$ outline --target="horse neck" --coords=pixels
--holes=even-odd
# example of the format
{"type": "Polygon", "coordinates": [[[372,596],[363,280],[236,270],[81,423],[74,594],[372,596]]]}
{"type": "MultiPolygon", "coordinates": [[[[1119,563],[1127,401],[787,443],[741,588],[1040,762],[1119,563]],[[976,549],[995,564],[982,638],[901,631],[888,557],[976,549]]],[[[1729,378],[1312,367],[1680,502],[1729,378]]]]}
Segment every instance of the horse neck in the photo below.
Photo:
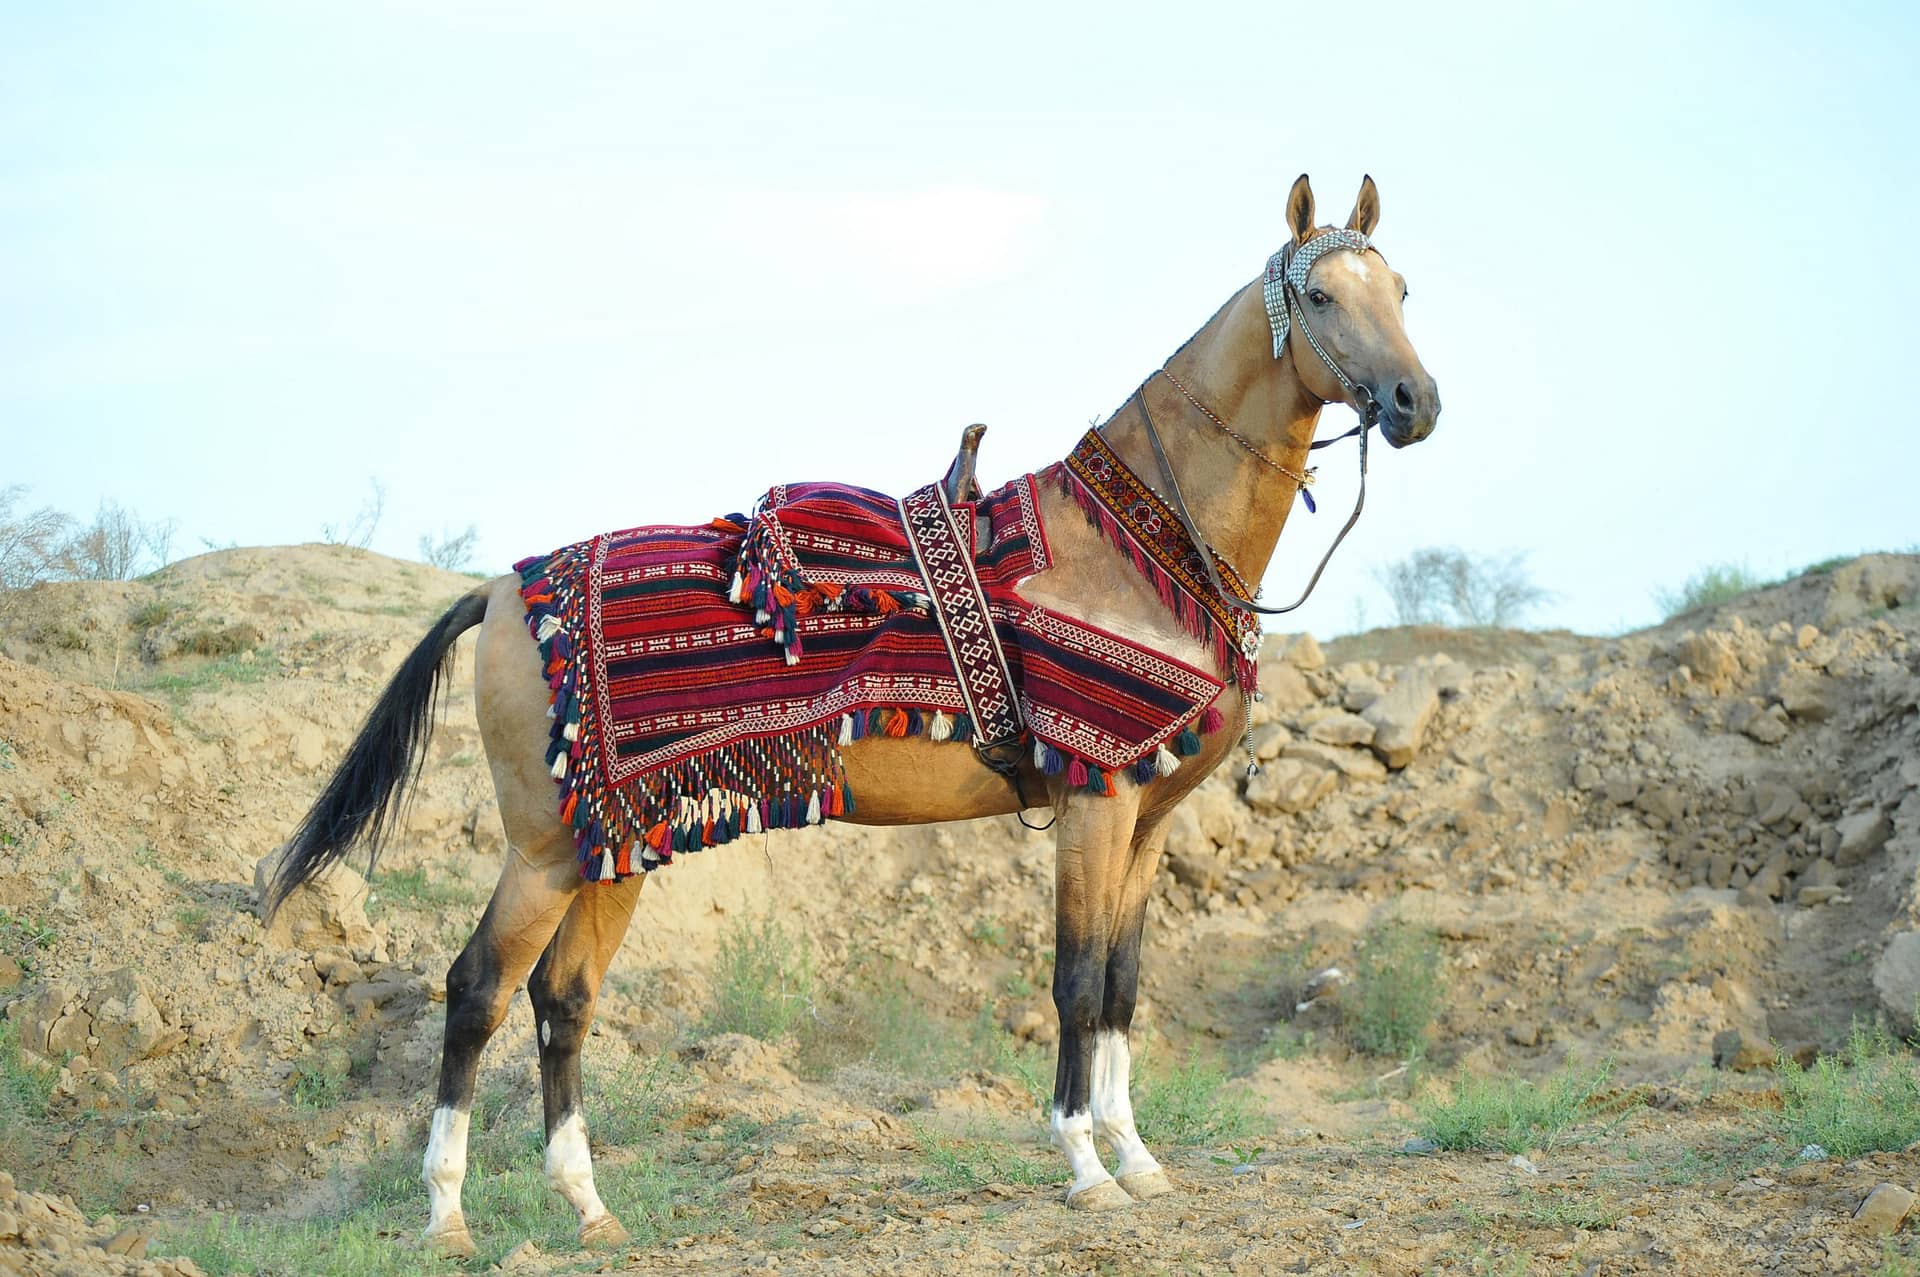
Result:
{"type": "MultiPolygon", "coordinates": [[[[1166,364],[1196,398],[1268,457],[1295,473],[1304,472],[1322,401],[1304,387],[1295,369],[1290,341],[1279,360],[1272,356],[1272,336],[1260,286],[1256,281],[1237,295],[1166,364]]],[[[1141,387],[1187,508],[1205,540],[1254,585],[1262,578],[1295,500],[1296,482],[1253,455],[1210,421],[1165,377],[1153,376],[1141,387]]],[[[1165,486],[1135,395],[1098,432],[1140,477],[1158,490],[1165,486]]]]}

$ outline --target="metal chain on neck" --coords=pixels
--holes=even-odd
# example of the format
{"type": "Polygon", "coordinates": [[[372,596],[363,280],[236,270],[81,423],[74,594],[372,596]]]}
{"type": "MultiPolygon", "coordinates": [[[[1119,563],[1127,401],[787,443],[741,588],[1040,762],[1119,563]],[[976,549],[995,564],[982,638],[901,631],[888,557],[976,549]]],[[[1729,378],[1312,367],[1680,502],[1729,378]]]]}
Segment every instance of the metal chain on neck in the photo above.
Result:
{"type": "Polygon", "coordinates": [[[1196,397],[1170,369],[1163,367],[1160,371],[1197,410],[1241,447],[1267,466],[1293,481],[1300,487],[1311,486],[1317,479],[1317,470],[1311,467],[1303,473],[1295,470],[1269,457],[1249,440],[1229,425],[1196,397]]]}

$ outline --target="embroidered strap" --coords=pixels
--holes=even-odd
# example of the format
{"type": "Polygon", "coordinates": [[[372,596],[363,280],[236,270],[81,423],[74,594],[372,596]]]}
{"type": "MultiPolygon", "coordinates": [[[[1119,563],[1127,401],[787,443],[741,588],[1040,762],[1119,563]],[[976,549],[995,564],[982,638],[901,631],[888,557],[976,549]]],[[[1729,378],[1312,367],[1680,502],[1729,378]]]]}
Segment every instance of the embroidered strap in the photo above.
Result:
{"type": "Polygon", "coordinates": [[[933,603],[933,614],[953,663],[963,697],[974,724],[976,748],[988,748],[1018,739],[1024,728],[1013,680],[973,563],[970,535],[962,537],[940,484],[928,485],[899,500],[900,515],[933,603]]]}

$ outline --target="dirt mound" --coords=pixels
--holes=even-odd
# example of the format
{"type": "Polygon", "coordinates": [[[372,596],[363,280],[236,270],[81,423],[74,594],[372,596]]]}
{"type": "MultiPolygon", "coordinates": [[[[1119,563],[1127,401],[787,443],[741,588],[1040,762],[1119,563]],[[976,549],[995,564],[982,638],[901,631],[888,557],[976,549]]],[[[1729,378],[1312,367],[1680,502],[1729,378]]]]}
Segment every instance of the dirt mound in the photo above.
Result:
{"type": "MultiPolygon", "coordinates": [[[[1772,1049],[1832,1050],[1860,1016],[1907,1031],[1920,997],[1920,558],[1876,554],[1626,637],[1390,630],[1329,643],[1270,637],[1252,738],[1259,774],[1225,766],[1176,817],[1143,958],[1142,1038],[1165,1059],[1216,1057],[1235,1071],[1266,1154],[1196,1134],[1174,1158],[1199,1197],[1184,1216],[1137,1220],[1101,1253],[1129,1272],[1158,1228],[1207,1233],[1188,1253],[1209,1272],[1289,1250],[1335,1262],[1318,1240],[1331,1227],[1352,1263],[1395,1254],[1381,1211],[1407,1217],[1405,1161],[1371,1162],[1366,1140],[1406,1138],[1407,1090],[1351,1044],[1382,919],[1403,915],[1432,930],[1447,994],[1432,1028],[1426,1067],[1541,1077],[1573,1059],[1612,1058],[1618,1085],[1686,1088],[1699,1121],[1731,1120],[1697,1098],[1714,1062],[1771,1063],[1772,1049]],[[1314,1148],[1347,1149],[1351,1185],[1302,1188],[1300,1157],[1314,1148]],[[1309,976],[1335,967],[1362,980],[1303,991],[1309,976]]],[[[465,680],[456,676],[404,834],[370,882],[343,871],[268,930],[257,919],[257,867],[285,838],[399,659],[471,579],[338,546],[211,553],[132,584],[39,586],[0,616],[0,1056],[24,1116],[0,1117],[0,1165],[81,1207],[34,1206],[98,1240],[91,1217],[300,1219],[328,1211],[414,1153],[438,1058],[443,973],[476,919],[504,851],[465,680]]],[[[692,1097],[660,1135],[660,1164],[726,1170],[709,1188],[769,1229],[803,1229],[792,1271],[1028,1269],[1087,1254],[1094,1235],[1006,1165],[971,1187],[941,1169],[998,1140],[1041,1162],[1021,1074],[1050,1041],[1051,842],[1001,821],[886,831],[836,827],[693,856],[653,881],[601,1005],[596,1050],[675,1061],[692,1097]],[[701,1035],[707,973],[723,936],[776,900],[830,986],[875,990],[856,1016],[820,1011],[809,1047],[701,1035]],[[876,1033],[920,1043],[879,1059],[876,1033]]],[[[489,1052],[482,1084],[512,1121],[537,1122],[529,1017],[517,1010],[489,1052]]],[[[1604,1254],[1675,1253],[1732,1263],[1694,1230],[1609,1229],[1604,1254]]],[[[1800,1233],[1821,1232],[1861,1163],[1808,1177],[1800,1233]]],[[[633,1262],[724,1261],[731,1223],[633,1262]]]]}

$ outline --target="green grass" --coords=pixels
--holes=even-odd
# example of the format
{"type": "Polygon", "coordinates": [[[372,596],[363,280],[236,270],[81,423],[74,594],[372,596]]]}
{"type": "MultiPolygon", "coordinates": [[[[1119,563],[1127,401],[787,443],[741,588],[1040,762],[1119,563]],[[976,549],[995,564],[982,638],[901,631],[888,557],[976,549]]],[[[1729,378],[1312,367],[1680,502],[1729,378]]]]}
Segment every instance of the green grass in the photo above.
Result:
{"type": "Polygon", "coordinates": [[[434,912],[452,909],[469,909],[481,903],[481,896],[463,879],[430,877],[425,867],[378,871],[374,877],[367,911],[371,919],[387,909],[434,912]]]}
{"type": "Polygon", "coordinates": [[[254,649],[238,654],[208,659],[181,670],[155,674],[133,684],[136,690],[161,693],[181,702],[194,693],[232,685],[258,684],[278,673],[278,659],[270,649],[254,649]]]}
{"type": "Polygon", "coordinates": [[[1225,1072],[1191,1055],[1170,1069],[1157,1067],[1153,1056],[1146,1057],[1133,1076],[1132,1096],[1137,1128],[1148,1144],[1219,1147],[1230,1146],[1255,1133],[1259,1123],[1246,1094],[1229,1086],[1225,1072]]]}
{"type": "Polygon", "coordinates": [[[37,1160],[33,1155],[42,1144],[38,1125],[45,1119],[56,1081],[54,1070],[29,1061],[20,1049],[18,1024],[11,1021],[0,1021],[0,1165],[17,1170],[37,1160]]]}
{"type": "Polygon", "coordinates": [[[1612,1228],[1626,1216],[1627,1208],[1576,1187],[1570,1191],[1562,1191],[1527,1189],[1520,1192],[1521,1205],[1515,1213],[1522,1220],[1540,1226],[1554,1228],[1572,1228],[1590,1231],[1599,1231],[1612,1228]]]}
{"type": "Polygon", "coordinates": [[[811,952],[804,936],[792,933],[769,913],[756,922],[744,919],[731,924],[722,937],[713,968],[708,1008],[701,1029],[708,1034],[737,1032],[773,1043],[812,1019],[815,1011],[815,988],[811,952]]]}
{"type": "Polygon", "coordinates": [[[1781,1132],[1794,1148],[1817,1143],[1835,1157],[1850,1158],[1874,1151],[1897,1151],[1920,1139],[1920,1062],[1880,1027],[1865,1027],[1856,1022],[1851,1032],[1844,1058],[1822,1057],[1805,1070],[1782,1056],[1777,1069],[1783,1102],[1779,1115],[1781,1132]]]}
{"type": "Polygon", "coordinates": [[[291,1097],[296,1104],[306,1109],[323,1110],[334,1108],[346,1097],[349,1087],[350,1062],[345,1052],[336,1050],[322,1054],[318,1060],[297,1064],[292,1075],[291,1097]]]}
{"type": "Polygon", "coordinates": [[[1496,1149],[1512,1153],[1551,1149],[1573,1141],[1575,1131],[1589,1123],[1622,1117],[1638,1100],[1605,1096],[1613,1066],[1605,1060],[1589,1069],[1570,1065],[1537,1086],[1519,1079],[1460,1076],[1444,1097],[1429,1092],[1416,1100],[1419,1133],[1448,1151],[1496,1149]]]}
{"type": "Polygon", "coordinates": [[[1720,563],[1705,567],[1696,572],[1677,590],[1658,589],[1654,590],[1654,601],[1667,619],[1728,602],[1743,594],[1765,587],[1770,583],[1754,575],[1744,564],[1720,563]]]}
{"type": "MultiPolygon", "coordinates": [[[[423,1274],[486,1270],[528,1239],[550,1256],[574,1251],[576,1219],[564,1202],[544,1181],[539,1103],[535,1095],[487,1092],[475,1106],[462,1204],[480,1254],[464,1264],[436,1258],[417,1241],[428,1215],[419,1173],[424,1128],[393,1144],[342,1187],[346,1205],[324,1216],[296,1222],[256,1216],[211,1217],[170,1230],[156,1241],[155,1252],[190,1257],[213,1277],[244,1273],[259,1277],[416,1277],[423,1274]]],[[[674,1236],[706,1232],[746,1222],[726,1217],[723,1185],[730,1169],[699,1164],[671,1130],[683,1112],[677,1096],[669,1094],[630,1107],[609,1102],[590,1111],[598,1187],[607,1204],[633,1232],[636,1249],[649,1249],[674,1236]],[[626,1140],[609,1142],[610,1130],[617,1130],[626,1140]]],[[[647,1072],[645,1063],[630,1060],[612,1073],[647,1072]]]]}
{"type": "Polygon", "coordinates": [[[1421,1054],[1443,994],[1438,937],[1432,928],[1395,915],[1374,926],[1354,959],[1354,986],[1346,1001],[1345,1029],[1353,1045],[1368,1054],[1397,1058],[1421,1054]]]}
{"type": "Polygon", "coordinates": [[[0,952],[6,952],[17,960],[25,972],[32,973],[38,967],[37,954],[52,948],[58,937],[58,931],[50,924],[40,922],[26,915],[0,908],[0,952]]]}
{"type": "Polygon", "coordinates": [[[129,621],[134,629],[143,631],[152,629],[164,624],[176,614],[176,605],[167,601],[155,599],[144,604],[134,612],[129,621]]]}
{"type": "Polygon", "coordinates": [[[993,1183],[1045,1185],[1059,1182],[1064,1177],[1054,1160],[1038,1161],[1017,1153],[1004,1137],[944,1137],[922,1128],[916,1130],[916,1137],[926,1168],[920,1182],[922,1188],[934,1192],[973,1191],[993,1183]]]}

